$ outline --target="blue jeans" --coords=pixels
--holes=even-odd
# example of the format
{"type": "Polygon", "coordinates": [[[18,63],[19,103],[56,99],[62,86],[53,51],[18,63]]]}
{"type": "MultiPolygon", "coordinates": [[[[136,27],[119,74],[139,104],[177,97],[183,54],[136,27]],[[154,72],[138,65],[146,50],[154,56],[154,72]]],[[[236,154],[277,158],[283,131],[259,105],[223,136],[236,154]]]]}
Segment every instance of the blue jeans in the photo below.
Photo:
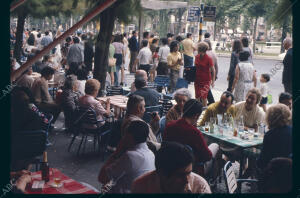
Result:
{"type": "Polygon", "coordinates": [[[184,67],[190,67],[194,65],[193,62],[193,57],[189,56],[184,54],[184,67]]]}
{"type": "Polygon", "coordinates": [[[116,65],[116,72],[114,72],[114,86],[118,86],[119,85],[118,78],[119,73],[121,69],[121,65],[116,65]]]}

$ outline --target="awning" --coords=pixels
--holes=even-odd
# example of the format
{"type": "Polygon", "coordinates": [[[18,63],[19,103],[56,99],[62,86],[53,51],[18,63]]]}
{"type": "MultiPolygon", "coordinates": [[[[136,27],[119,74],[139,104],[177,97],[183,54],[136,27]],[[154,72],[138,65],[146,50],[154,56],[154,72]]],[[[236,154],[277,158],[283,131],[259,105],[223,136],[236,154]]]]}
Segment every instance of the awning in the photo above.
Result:
{"type": "Polygon", "coordinates": [[[171,1],[167,1],[149,0],[141,0],[141,6],[145,9],[157,10],[168,9],[184,8],[188,7],[188,3],[187,2],[171,1]]]}

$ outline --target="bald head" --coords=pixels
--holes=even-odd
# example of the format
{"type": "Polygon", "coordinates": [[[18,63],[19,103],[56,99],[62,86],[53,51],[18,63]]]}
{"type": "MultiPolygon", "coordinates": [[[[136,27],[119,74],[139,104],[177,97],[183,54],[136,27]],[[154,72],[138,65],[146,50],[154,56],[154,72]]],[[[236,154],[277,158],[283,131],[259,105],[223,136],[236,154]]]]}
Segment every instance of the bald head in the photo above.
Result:
{"type": "Polygon", "coordinates": [[[283,44],[284,48],[287,50],[292,47],[292,39],[288,37],[284,39],[283,44]]]}
{"type": "Polygon", "coordinates": [[[135,74],[135,78],[141,77],[142,78],[147,82],[147,75],[146,71],[142,70],[137,70],[135,74]]]}

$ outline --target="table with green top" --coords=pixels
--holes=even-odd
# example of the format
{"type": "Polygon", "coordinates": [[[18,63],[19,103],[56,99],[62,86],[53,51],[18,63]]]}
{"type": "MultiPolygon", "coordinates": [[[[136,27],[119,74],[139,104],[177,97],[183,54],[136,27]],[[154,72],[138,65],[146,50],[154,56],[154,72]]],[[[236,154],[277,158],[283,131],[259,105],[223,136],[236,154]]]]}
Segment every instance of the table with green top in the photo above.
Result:
{"type": "MultiPolygon", "coordinates": [[[[234,148],[239,152],[242,153],[238,156],[241,156],[239,160],[240,165],[239,176],[240,177],[242,176],[243,170],[244,158],[243,154],[245,149],[254,148],[259,148],[262,146],[263,142],[263,137],[254,137],[249,140],[241,139],[238,134],[238,137],[233,137],[232,133],[228,134],[221,134],[217,131],[213,132],[215,133],[206,132],[203,127],[198,127],[198,128],[202,133],[204,136],[208,141],[218,143],[220,147],[222,146],[234,148]]],[[[238,190],[242,187],[238,186],[238,190]]]]}

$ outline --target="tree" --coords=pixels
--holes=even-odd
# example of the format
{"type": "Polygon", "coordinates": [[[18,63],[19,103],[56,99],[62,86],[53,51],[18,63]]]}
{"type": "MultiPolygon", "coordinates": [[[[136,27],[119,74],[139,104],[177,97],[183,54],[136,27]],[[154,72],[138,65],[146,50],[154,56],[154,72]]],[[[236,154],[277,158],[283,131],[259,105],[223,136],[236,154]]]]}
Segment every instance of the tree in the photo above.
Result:
{"type": "MultiPolygon", "coordinates": [[[[101,90],[98,94],[102,95],[104,94],[106,78],[108,62],[108,58],[109,46],[116,18],[117,19],[125,24],[129,23],[132,16],[136,16],[141,8],[139,0],[119,0],[100,14],[100,31],[97,37],[95,48],[94,71],[94,78],[99,80],[101,84],[101,90]]],[[[104,0],[86,0],[88,7],[91,9],[100,4],[104,2],[104,0]]]]}
{"type": "MultiPolygon", "coordinates": [[[[54,16],[61,12],[68,10],[70,9],[63,6],[66,2],[71,1],[73,0],[42,0],[44,1],[36,0],[28,0],[13,11],[12,15],[13,15],[18,17],[17,27],[16,38],[16,42],[14,50],[14,55],[18,62],[19,61],[20,61],[23,42],[23,36],[25,20],[27,16],[30,16],[38,18],[43,18],[47,16],[54,16]]],[[[16,2],[17,0],[13,1],[16,2]]]]}
{"type": "Polygon", "coordinates": [[[251,29],[251,23],[252,23],[249,17],[250,16],[244,15],[243,19],[242,28],[243,32],[246,33],[247,33],[247,31],[251,29]]]}
{"type": "Polygon", "coordinates": [[[287,32],[291,32],[292,30],[292,7],[293,5],[291,1],[287,0],[279,0],[279,1],[275,9],[269,19],[269,23],[271,23],[278,27],[280,27],[282,30],[281,43],[281,53],[285,52],[284,51],[283,45],[283,41],[286,37],[287,36],[287,32]]]}
{"type": "Polygon", "coordinates": [[[262,1],[260,0],[253,0],[252,2],[248,4],[247,8],[247,12],[250,17],[255,19],[253,31],[253,53],[255,53],[256,49],[256,45],[255,47],[256,41],[256,34],[257,24],[258,18],[264,16],[266,14],[267,0],[262,1]]]}

